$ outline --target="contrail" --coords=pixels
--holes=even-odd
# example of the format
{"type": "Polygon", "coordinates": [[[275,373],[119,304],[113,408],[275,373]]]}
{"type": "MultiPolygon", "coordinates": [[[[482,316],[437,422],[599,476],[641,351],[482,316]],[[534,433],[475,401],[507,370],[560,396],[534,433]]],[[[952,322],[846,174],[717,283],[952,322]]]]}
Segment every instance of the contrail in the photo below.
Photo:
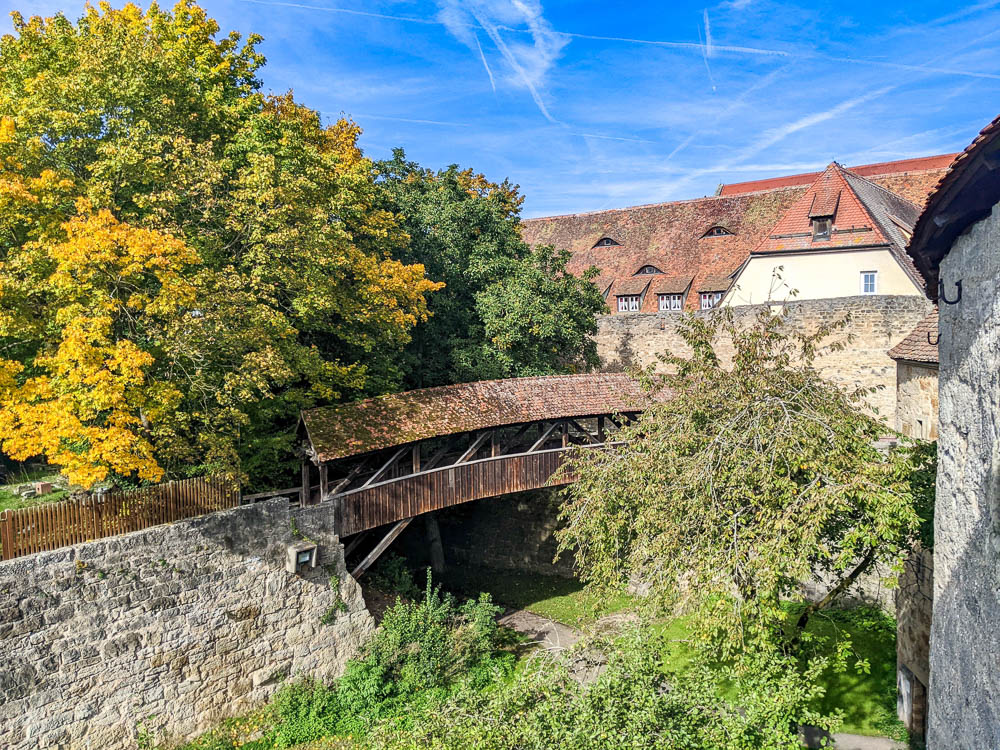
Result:
{"type": "Polygon", "coordinates": [[[582,132],[569,132],[570,135],[608,140],[641,143],[655,143],[655,141],[645,139],[622,137],[611,136],[582,132]]]}
{"type": "Polygon", "coordinates": [[[543,116],[552,123],[558,124],[557,120],[550,114],[535,86],[518,60],[501,37],[497,28],[491,24],[476,9],[470,9],[470,11],[510,65],[515,71],[528,89],[531,96],[543,116]]]}
{"type": "MultiPolygon", "coordinates": [[[[801,53],[782,50],[732,45],[720,45],[713,42],[711,46],[712,52],[727,52],[735,54],[805,59],[816,59],[918,72],[996,80],[1000,80],[1000,74],[983,73],[949,68],[936,68],[885,61],[831,56],[813,52],[801,53]]],[[[246,3],[270,6],[287,7],[435,26],[445,26],[444,21],[410,16],[401,16],[334,7],[311,5],[283,0],[239,0],[246,3]]],[[[552,30],[553,34],[578,39],[656,46],[670,48],[696,50],[704,54],[706,45],[702,43],[644,39],[586,34],[582,33],[552,30]]],[[[522,34],[531,34],[532,30],[501,25],[493,26],[494,33],[499,30],[522,34]]],[[[485,30],[489,35],[490,31],[480,24],[450,22],[468,28],[485,30]]],[[[966,10],[971,11],[990,8],[1000,2],[985,2],[966,10]]]]}
{"type": "MultiPolygon", "coordinates": [[[[705,9],[703,14],[705,27],[706,40],[702,50],[702,56],[713,92],[717,90],[716,86],[709,62],[709,58],[712,53],[712,48],[710,27],[707,9],[705,9]]],[[[699,41],[701,38],[701,31],[699,27],[699,41]]]]}
{"type": "Polygon", "coordinates": [[[481,60],[488,75],[494,95],[497,90],[493,74],[488,64],[477,35],[475,33],[474,35],[481,60]]]}
{"type": "Polygon", "coordinates": [[[373,119],[395,121],[422,124],[426,124],[451,127],[461,127],[465,128],[473,126],[467,123],[462,123],[422,119],[407,118],[390,116],[356,113],[352,113],[349,117],[360,119],[373,119]]]}

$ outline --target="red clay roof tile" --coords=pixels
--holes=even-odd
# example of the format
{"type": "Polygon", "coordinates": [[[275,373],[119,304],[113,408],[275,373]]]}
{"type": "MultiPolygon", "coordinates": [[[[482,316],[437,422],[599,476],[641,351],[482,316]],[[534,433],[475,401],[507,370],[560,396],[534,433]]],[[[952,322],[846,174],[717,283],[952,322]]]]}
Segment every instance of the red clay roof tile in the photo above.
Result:
{"type": "Polygon", "coordinates": [[[938,349],[938,310],[936,308],[924,319],[901,341],[887,352],[892,359],[937,364],[939,360],[938,349]]]}
{"type": "Polygon", "coordinates": [[[303,411],[302,418],[317,461],[327,461],[445,435],[548,419],[589,416],[639,410],[645,396],[638,383],[626,374],[599,373],[579,375],[532,377],[476,382],[417,390],[303,411]]]}

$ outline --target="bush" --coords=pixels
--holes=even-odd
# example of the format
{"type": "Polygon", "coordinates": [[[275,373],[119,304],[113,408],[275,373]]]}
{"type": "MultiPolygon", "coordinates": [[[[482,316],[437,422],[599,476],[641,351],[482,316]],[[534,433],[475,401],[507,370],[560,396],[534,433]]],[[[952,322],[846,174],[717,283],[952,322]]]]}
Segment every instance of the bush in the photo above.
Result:
{"type": "Polygon", "coordinates": [[[406,727],[379,726],[362,746],[370,750],[414,750],[431,747],[440,750],[601,750],[662,748],[672,750],[800,750],[796,728],[804,722],[833,729],[837,719],[819,715],[808,707],[821,691],[815,681],[823,665],[820,661],[800,670],[793,658],[773,656],[746,658],[723,666],[697,661],[686,668],[682,676],[666,672],[660,656],[663,647],[657,636],[637,630],[616,642],[600,644],[609,661],[603,673],[589,685],[578,684],[564,664],[553,660],[538,660],[509,684],[499,683],[491,691],[465,688],[406,727]]]}
{"type": "Polygon", "coordinates": [[[415,599],[421,596],[421,591],[414,580],[405,558],[390,553],[379,560],[372,570],[369,579],[372,587],[385,593],[396,594],[409,599],[415,599]]]}

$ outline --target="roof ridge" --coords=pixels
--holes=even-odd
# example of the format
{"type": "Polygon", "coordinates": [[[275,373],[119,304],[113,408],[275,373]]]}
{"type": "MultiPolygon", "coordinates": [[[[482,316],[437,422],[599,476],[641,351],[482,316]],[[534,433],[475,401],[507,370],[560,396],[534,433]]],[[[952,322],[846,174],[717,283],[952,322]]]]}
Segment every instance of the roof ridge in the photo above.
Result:
{"type": "Polygon", "coordinates": [[[685,204],[708,200],[712,201],[733,200],[763,193],[773,193],[791,190],[802,190],[804,186],[800,184],[798,185],[784,186],[763,190],[732,195],[713,195],[694,198],[665,201],[621,207],[557,215],[551,215],[521,219],[521,223],[561,219],[576,217],[591,216],[604,213],[629,211],[666,206],[685,204]]]}
{"type": "MultiPolygon", "coordinates": [[[[853,171],[849,168],[838,164],[844,173],[848,174],[853,178],[861,180],[883,192],[910,205],[919,212],[921,207],[904,196],[891,190],[868,178],[853,171]]],[[[938,171],[936,170],[923,170],[926,171],[938,171]]]]}

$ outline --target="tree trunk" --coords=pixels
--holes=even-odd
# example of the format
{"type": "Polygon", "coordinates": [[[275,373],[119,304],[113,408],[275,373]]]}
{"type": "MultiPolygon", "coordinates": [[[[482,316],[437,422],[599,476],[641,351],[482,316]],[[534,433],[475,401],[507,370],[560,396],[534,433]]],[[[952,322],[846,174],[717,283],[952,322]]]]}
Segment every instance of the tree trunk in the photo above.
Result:
{"type": "Polygon", "coordinates": [[[445,562],[441,537],[439,527],[436,519],[432,513],[425,514],[425,526],[432,572],[435,573],[443,573],[445,569],[445,562]]]}
{"type": "Polygon", "coordinates": [[[862,559],[856,567],[844,578],[839,581],[820,601],[809,604],[800,616],[796,626],[797,631],[791,645],[796,647],[805,628],[812,614],[829,606],[856,581],[858,577],[868,569],[876,558],[876,551],[873,547],[862,559]]]}

